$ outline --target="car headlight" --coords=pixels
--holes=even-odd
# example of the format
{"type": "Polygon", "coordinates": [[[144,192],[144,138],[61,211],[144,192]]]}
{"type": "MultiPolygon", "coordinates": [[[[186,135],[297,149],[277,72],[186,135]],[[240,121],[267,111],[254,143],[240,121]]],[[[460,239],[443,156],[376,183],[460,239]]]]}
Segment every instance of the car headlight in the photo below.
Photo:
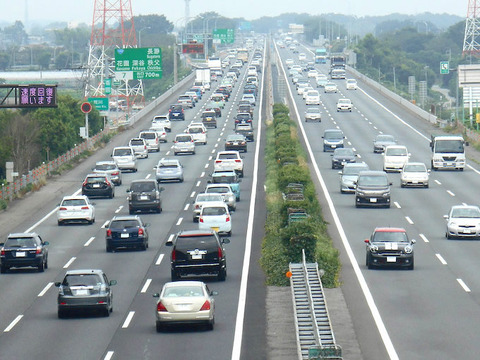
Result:
{"type": "Polygon", "coordinates": [[[406,247],[405,245],[404,252],[407,254],[409,254],[413,252],[413,247],[411,245],[407,245],[406,247]]]}
{"type": "Polygon", "coordinates": [[[456,223],[452,221],[453,222],[451,222],[447,225],[450,227],[457,227],[457,224],[456,223]]]}
{"type": "Polygon", "coordinates": [[[383,194],[383,197],[389,197],[390,195],[390,191],[386,192],[383,194]]]}
{"type": "Polygon", "coordinates": [[[357,191],[357,196],[365,196],[365,193],[362,191],[357,191]]]}
{"type": "Polygon", "coordinates": [[[370,252],[374,253],[378,251],[378,246],[375,245],[371,245],[370,248],[370,252]]]}

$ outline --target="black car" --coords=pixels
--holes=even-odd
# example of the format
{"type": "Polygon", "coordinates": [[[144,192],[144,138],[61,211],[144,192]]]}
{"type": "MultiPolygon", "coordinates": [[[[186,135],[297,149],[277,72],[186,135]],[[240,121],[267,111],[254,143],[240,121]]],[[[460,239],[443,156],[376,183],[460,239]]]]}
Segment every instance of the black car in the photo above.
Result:
{"type": "Polygon", "coordinates": [[[397,141],[395,140],[394,136],[386,134],[380,134],[378,135],[377,135],[374,141],[373,148],[373,152],[376,153],[383,153],[387,145],[396,145],[397,141]]]}
{"type": "Polygon", "coordinates": [[[333,169],[339,168],[341,169],[347,163],[352,163],[356,162],[356,157],[357,157],[352,148],[336,148],[331,156],[332,156],[331,163],[332,170],[333,169]]]}
{"type": "Polygon", "coordinates": [[[227,275],[226,262],[226,253],[223,245],[231,241],[226,238],[221,239],[215,231],[197,230],[181,231],[177,233],[173,241],[165,243],[168,246],[173,246],[171,254],[171,277],[172,281],[178,280],[183,276],[194,275],[198,276],[203,275],[216,275],[219,281],[224,281],[227,275]]]}
{"type": "Polygon", "coordinates": [[[248,124],[239,124],[237,125],[235,130],[236,134],[239,134],[244,135],[247,141],[254,141],[254,134],[252,125],[247,123],[248,124]]]}
{"type": "Polygon", "coordinates": [[[248,123],[253,125],[253,119],[250,113],[237,113],[234,119],[235,128],[238,124],[248,123]]]}
{"type": "Polygon", "coordinates": [[[217,106],[215,107],[208,107],[204,110],[207,111],[214,111],[216,115],[217,118],[222,116],[221,108],[217,106]]]}
{"type": "Polygon", "coordinates": [[[214,111],[203,111],[202,116],[201,114],[202,122],[206,128],[217,128],[216,112],[214,111]]]}
{"type": "Polygon", "coordinates": [[[365,240],[366,246],[366,266],[370,269],[377,266],[405,267],[410,270],[414,270],[414,252],[413,245],[416,241],[414,239],[410,240],[407,235],[405,229],[401,228],[385,227],[375,229],[370,238],[365,240]]]}
{"type": "Polygon", "coordinates": [[[250,113],[250,114],[253,118],[253,114],[254,110],[253,106],[248,103],[249,104],[242,104],[238,106],[238,110],[237,108],[238,113],[250,113]]]}
{"type": "Polygon", "coordinates": [[[242,134],[232,134],[227,136],[225,140],[225,151],[233,150],[247,152],[247,141],[244,135],[242,134]]]}
{"type": "Polygon", "coordinates": [[[111,252],[119,248],[129,248],[127,249],[137,248],[145,251],[149,245],[149,236],[146,228],[150,225],[148,223],[144,223],[140,217],[135,215],[136,216],[122,216],[114,217],[108,224],[106,228],[106,251],[111,252]]]}
{"type": "Polygon", "coordinates": [[[390,188],[392,184],[389,180],[387,174],[383,171],[377,171],[370,170],[366,171],[361,171],[355,183],[356,187],[355,192],[355,206],[358,207],[364,206],[379,207],[385,207],[389,208],[391,199],[390,188]]]}
{"type": "Polygon", "coordinates": [[[169,120],[185,120],[185,116],[183,106],[180,104],[174,104],[170,106],[169,111],[169,120]]]}
{"type": "Polygon", "coordinates": [[[89,197],[104,197],[113,198],[115,195],[115,187],[111,178],[108,173],[95,173],[87,175],[82,185],[82,195],[85,195],[89,197]]]}
{"type": "Polygon", "coordinates": [[[102,270],[94,269],[85,269],[81,270],[68,270],[62,282],[55,282],[55,286],[59,288],[57,300],[58,312],[58,318],[64,318],[69,310],[78,310],[82,312],[86,310],[90,310],[101,311],[104,316],[108,317],[113,309],[113,294],[110,287],[117,284],[116,280],[108,280],[107,276],[102,270]]]}
{"type": "Polygon", "coordinates": [[[135,180],[131,182],[130,188],[126,190],[128,194],[129,212],[132,216],[137,210],[144,211],[144,210],[151,211],[155,211],[158,213],[162,213],[162,200],[160,194],[164,189],[163,187],[159,188],[157,181],[154,179],[144,179],[140,180],[135,180]]]}
{"type": "Polygon", "coordinates": [[[48,242],[43,240],[37,233],[11,233],[6,239],[5,243],[0,243],[0,272],[4,273],[12,267],[18,268],[25,267],[36,267],[39,272],[43,272],[48,266],[48,242]]]}

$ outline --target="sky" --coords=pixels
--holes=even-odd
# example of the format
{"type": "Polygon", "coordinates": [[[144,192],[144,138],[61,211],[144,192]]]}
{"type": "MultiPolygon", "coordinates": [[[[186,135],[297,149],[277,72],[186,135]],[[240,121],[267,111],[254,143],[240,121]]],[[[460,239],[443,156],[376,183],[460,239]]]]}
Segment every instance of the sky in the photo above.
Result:
{"type": "MultiPolygon", "coordinates": [[[[393,13],[410,14],[416,14],[427,12],[438,14],[446,13],[466,17],[467,13],[468,0],[338,0],[334,1],[310,0],[295,1],[291,0],[190,0],[190,17],[209,11],[214,11],[226,17],[243,17],[248,20],[253,20],[265,16],[276,16],[286,12],[307,13],[314,15],[320,14],[333,13],[348,15],[355,15],[359,17],[385,15],[393,13]]],[[[0,14],[0,20],[11,22],[19,20],[25,23],[62,21],[92,24],[95,1],[101,4],[104,0],[18,0],[12,1],[0,0],[0,4],[5,3],[2,7],[4,11],[0,14]]],[[[185,15],[185,0],[131,0],[133,15],[163,14],[173,23],[180,22],[185,15]]],[[[118,1],[108,0],[111,4],[118,1]]],[[[123,0],[126,4],[129,0],[123,0]]]]}

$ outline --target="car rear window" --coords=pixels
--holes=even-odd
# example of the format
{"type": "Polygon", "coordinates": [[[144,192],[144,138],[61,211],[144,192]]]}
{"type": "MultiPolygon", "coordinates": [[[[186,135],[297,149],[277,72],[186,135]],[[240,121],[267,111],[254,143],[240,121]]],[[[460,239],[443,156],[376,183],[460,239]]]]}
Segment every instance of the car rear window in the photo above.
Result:
{"type": "Polygon", "coordinates": [[[141,138],[146,139],[154,139],[156,138],[155,133],[151,132],[149,133],[142,133],[140,136],[141,138]]]}
{"type": "Polygon", "coordinates": [[[177,136],[175,140],[175,141],[180,142],[191,142],[192,140],[190,136],[177,136]]]}
{"type": "Polygon", "coordinates": [[[226,210],[225,207],[205,207],[205,205],[202,209],[202,215],[213,216],[219,216],[224,215],[226,214],[226,210]]]}
{"type": "Polygon", "coordinates": [[[231,184],[235,182],[235,177],[233,176],[213,176],[213,181],[214,183],[218,183],[231,184]]]}
{"type": "Polygon", "coordinates": [[[139,139],[132,139],[131,141],[130,139],[130,144],[133,145],[142,145],[144,144],[143,140],[139,139]]]}
{"type": "Polygon", "coordinates": [[[196,248],[216,248],[217,242],[215,237],[212,233],[212,235],[192,236],[179,236],[176,241],[175,245],[177,250],[192,250],[196,248]]]}
{"type": "Polygon", "coordinates": [[[96,165],[95,170],[112,170],[116,169],[116,165],[114,164],[98,164],[100,165],[96,165]]]}
{"type": "Polygon", "coordinates": [[[218,159],[238,159],[238,156],[235,154],[219,154],[217,158],[218,159]]]}
{"type": "Polygon", "coordinates": [[[34,240],[36,239],[24,237],[16,238],[11,237],[13,238],[8,238],[4,246],[7,247],[15,247],[22,248],[26,247],[30,248],[36,246],[36,241],[34,240]]]}
{"type": "Polygon", "coordinates": [[[188,129],[188,132],[191,133],[202,133],[203,131],[203,129],[198,127],[192,127],[188,129]]]}
{"type": "Polygon", "coordinates": [[[150,181],[148,182],[132,182],[130,189],[133,192],[147,192],[154,191],[155,189],[155,183],[150,181]]]}
{"type": "Polygon", "coordinates": [[[101,176],[96,177],[90,176],[91,177],[87,177],[86,182],[88,183],[92,183],[105,182],[105,180],[106,180],[104,176],[103,177],[101,176]]]}
{"type": "Polygon", "coordinates": [[[64,287],[65,286],[95,286],[100,285],[102,284],[102,280],[100,276],[96,274],[72,274],[66,276],[63,282],[64,287]]]}
{"type": "Polygon", "coordinates": [[[165,289],[163,296],[164,297],[169,297],[167,298],[176,297],[202,297],[203,295],[203,291],[202,287],[198,286],[173,286],[175,287],[170,287],[165,289]]]}
{"type": "Polygon", "coordinates": [[[114,149],[114,156],[131,156],[132,154],[132,150],[130,149],[114,149]]]}
{"type": "Polygon", "coordinates": [[[128,219],[124,220],[115,220],[111,221],[109,228],[112,229],[121,229],[136,228],[140,225],[138,221],[134,219],[128,219]]]}
{"type": "Polygon", "coordinates": [[[86,201],[83,199],[66,199],[65,201],[64,199],[61,205],[62,206],[82,206],[86,205],[86,201]]]}
{"type": "Polygon", "coordinates": [[[229,191],[227,187],[209,187],[207,190],[208,193],[227,193],[229,191]]]}

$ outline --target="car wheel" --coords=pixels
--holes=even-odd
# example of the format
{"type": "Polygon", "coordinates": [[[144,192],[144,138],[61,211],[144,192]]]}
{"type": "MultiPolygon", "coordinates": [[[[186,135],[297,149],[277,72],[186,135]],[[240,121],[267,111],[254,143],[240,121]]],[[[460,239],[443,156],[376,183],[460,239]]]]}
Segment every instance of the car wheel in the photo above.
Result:
{"type": "Polygon", "coordinates": [[[447,239],[452,239],[452,236],[447,232],[446,231],[445,236],[447,239]]]}
{"type": "Polygon", "coordinates": [[[401,188],[404,188],[405,186],[402,182],[401,184],[401,188]]]}
{"type": "Polygon", "coordinates": [[[3,265],[1,266],[0,267],[0,273],[2,273],[2,274],[6,273],[7,269],[7,267],[3,265]]]}
{"type": "Polygon", "coordinates": [[[105,317],[109,317],[110,315],[110,310],[107,306],[102,312],[103,312],[103,316],[105,317]]]}
{"type": "Polygon", "coordinates": [[[374,267],[371,261],[371,259],[369,254],[367,254],[366,267],[367,265],[368,269],[373,269],[374,267]]]}
{"type": "Polygon", "coordinates": [[[45,262],[44,268],[47,269],[48,269],[48,257],[45,262]]]}
{"type": "Polygon", "coordinates": [[[429,184],[428,183],[424,185],[425,188],[429,188],[429,184]]]}
{"type": "Polygon", "coordinates": [[[177,272],[173,270],[171,270],[171,279],[172,281],[176,281],[180,279],[180,278],[177,272]]]}
{"type": "Polygon", "coordinates": [[[113,248],[111,246],[107,245],[106,246],[106,252],[113,252],[113,248]]]}
{"type": "Polygon", "coordinates": [[[161,324],[162,323],[157,321],[156,324],[156,331],[158,332],[162,332],[163,330],[163,325],[161,324]]]}
{"type": "Polygon", "coordinates": [[[194,151],[193,150],[192,155],[195,155],[197,153],[194,151]]]}
{"type": "Polygon", "coordinates": [[[38,272],[44,272],[45,266],[45,262],[43,261],[38,265],[37,270],[38,268],[38,272]]]}
{"type": "Polygon", "coordinates": [[[207,327],[208,330],[213,330],[214,328],[214,324],[215,322],[213,318],[212,320],[208,322],[207,327]]]}
{"type": "Polygon", "coordinates": [[[199,222],[198,218],[194,217],[193,216],[193,221],[194,223],[198,223],[199,222]]]}
{"type": "Polygon", "coordinates": [[[111,199],[115,197],[115,194],[113,190],[110,195],[110,197],[111,199]]]}
{"type": "Polygon", "coordinates": [[[145,251],[147,250],[147,246],[146,243],[142,243],[144,244],[140,245],[140,250],[145,251]]]}
{"type": "Polygon", "coordinates": [[[161,213],[163,210],[161,204],[157,209],[157,213],[161,213]]]}
{"type": "Polygon", "coordinates": [[[62,319],[66,317],[66,311],[64,309],[60,309],[60,307],[57,311],[58,318],[62,319]]]}
{"type": "Polygon", "coordinates": [[[218,274],[218,278],[217,276],[218,281],[225,281],[226,279],[227,273],[226,268],[222,269],[221,269],[218,274]]]}
{"type": "Polygon", "coordinates": [[[58,226],[62,226],[63,225],[63,221],[58,221],[58,226]]]}
{"type": "Polygon", "coordinates": [[[408,270],[414,270],[414,258],[412,257],[411,263],[408,268],[408,270]]]}

